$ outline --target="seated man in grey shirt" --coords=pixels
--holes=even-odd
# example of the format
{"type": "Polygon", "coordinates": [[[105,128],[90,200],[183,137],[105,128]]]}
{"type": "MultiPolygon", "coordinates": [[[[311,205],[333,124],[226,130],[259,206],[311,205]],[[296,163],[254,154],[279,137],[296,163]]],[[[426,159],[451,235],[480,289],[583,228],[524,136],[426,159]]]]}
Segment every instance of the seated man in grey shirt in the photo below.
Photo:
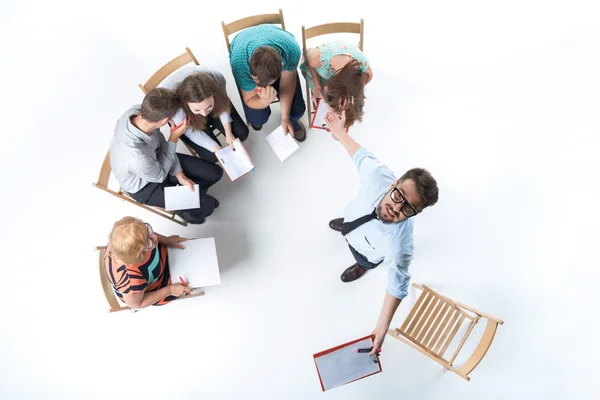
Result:
{"type": "Polygon", "coordinates": [[[223,171],[218,165],[190,156],[174,152],[179,138],[188,128],[186,120],[177,128],[171,120],[181,105],[175,92],[164,88],[158,88],[150,91],[145,97],[141,105],[132,106],[117,122],[114,135],[110,146],[110,161],[113,172],[122,189],[138,202],[152,206],[165,207],[164,187],[180,184],[187,186],[194,191],[193,184],[198,184],[201,208],[189,210],[182,210],[175,212],[190,224],[202,224],[220,203],[215,198],[207,194],[208,188],[217,182],[223,175],[223,171]],[[168,123],[171,127],[171,133],[167,142],[159,129],[168,123]]]}

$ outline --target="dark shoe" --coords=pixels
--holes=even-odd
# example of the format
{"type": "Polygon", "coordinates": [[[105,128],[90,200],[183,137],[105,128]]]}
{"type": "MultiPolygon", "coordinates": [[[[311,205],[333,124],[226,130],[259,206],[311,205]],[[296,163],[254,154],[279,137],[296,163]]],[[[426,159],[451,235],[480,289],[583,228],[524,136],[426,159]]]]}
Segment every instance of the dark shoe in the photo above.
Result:
{"type": "Polygon", "coordinates": [[[334,219],[329,222],[329,227],[333,230],[339,232],[341,232],[344,221],[344,218],[337,218],[335,219],[334,219]]]}
{"type": "Polygon", "coordinates": [[[305,141],[306,137],[306,129],[304,125],[301,121],[297,121],[292,123],[292,125],[294,129],[294,135],[295,139],[299,142],[301,142],[305,141]]]}
{"type": "Polygon", "coordinates": [[[216,209],[220,206],[220,202],[214,197],[210,195],[207,194],[206,196],[211,199],[213,200],[214,204],[214,208],[216,209]]]}
{"type": "Polygon", "coordinates": [[[203,218],[196,218],[188,214],[179,214],[179,215],[183,220],[189,224],[199,225],[205,223],[207,219],[203,218]]]}
{"type": "Polygon", "coordinates": [[[348,268],[342,273],[341,278],[342,281],[348,283],[356,280],[363,276],[367,271],[367,269],[362,268],[357,264],[359,263],[355,263],[355,264],[348,268]]]}
{"type": "Polygon", "coordinates": [[[260,131],[262,129],[263,125],[255,125],[251,123],[250,122],[251,127],[256,131],[260,131]]]}

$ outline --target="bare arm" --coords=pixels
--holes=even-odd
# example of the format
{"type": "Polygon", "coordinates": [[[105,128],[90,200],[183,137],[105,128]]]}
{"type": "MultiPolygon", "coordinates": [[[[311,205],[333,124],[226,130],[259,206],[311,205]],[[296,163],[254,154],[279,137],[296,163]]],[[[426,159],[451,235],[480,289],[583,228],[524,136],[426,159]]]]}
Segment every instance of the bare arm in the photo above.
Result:
{"type": "MultiPolygon", "coordinates": [[[[271,101],[267,102],[260,98],[257,92],[253,90],[253,91],[249,92],[241,91],[242,95],[242,99],[246,105],[250,108],[255,109],[263,109],[269,106],[270,102],[271,101]]],[[[283,113],[283,107],[282,110],[283,113]]],[[[288,112],[289,114],[289,109],[288,112]]]]}
{"type": "Polygon", "coordinates": [[[320,53],[318,49],[307,49],[307,63],[311,74],[315,92],[320,92],[321,94],[322,89],[320,83],[320,79],[318,74],[315,68],[319,65],[320,59],[320,53]]]}
{"type": "Polygon", "coordinates": [[[374,331],[375,335],[373,350],[371,354],[372,355],[376,353],[378,349],[380,349],[390,325],[393,317],[398,307],[402,300],[393,296],[388,293],[386,293],[384,298],[384,302],[382,308],[376,327],[374,331]]]}
{"type": "Polygon", "coordinates": [[[341,116],[331,112],[327,114],[325,119],[328,127],[334,139],[340,142],[344,147],[350,156],[353,157],[357,150],[361,148],[361,145],[356,142],[348,133],[344,127],[345,122],[346,118],[345,115],[345,111],[343,111],[341,116]]]}
{"type": "Polygon", "coordinates": [[[363,77],[364,83],[365,85],[369,83],[372,80],[373,76],[373,72],[370,66],[369,66],[367,70],[364,73],[364,79],[363,77]]]}
{"type": "Polygon", "coordinates": [[[146,293],[147,292],[142,292],[131,294],[123,294],[123,299],[126,304],[131,308],[139,309],[147,307],[171,295],[172,295],[171,287],[175,285],[169,285],[158,290],[146,293]]]}
{"type": "Polygon", "coordinates": [[[297,70],[291,71],[282,71],[280,81],[279,92],[279,96],[281,104],[281,117],[282,121],[289,120],[290,116],[290,112],[293,96],[296,89],[296,82],[297,70]]]}

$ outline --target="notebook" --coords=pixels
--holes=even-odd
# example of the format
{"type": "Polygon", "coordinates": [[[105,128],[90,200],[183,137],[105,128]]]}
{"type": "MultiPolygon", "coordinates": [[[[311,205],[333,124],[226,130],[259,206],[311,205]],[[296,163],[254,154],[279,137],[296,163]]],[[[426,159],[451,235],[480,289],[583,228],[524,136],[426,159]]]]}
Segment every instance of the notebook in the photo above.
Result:
{"type": "Polygon", "coordinates": [[[332,110],[327,103],[318,98],[316,109],[310,127],[320,129],[327,130],[327,125],[325,119],[327,113],[332,110]]]}
{"type": "Polygon", "coordinates": [[[171,277],[171,283],[180,283],[180,276],[186,282],[190,288],[197,288],[221,284],[215,243],[214,238],[204,238],[202,239],[192,239],[181,243],[186,249],[168,248],[169,265],[169,269],[171,277]]]}
{"type": "Polygon", "coordinates": [[[165,210],[170,211],[192,209],[200,208],[200,202],[199,185],[195,183],[193,192],[186,186],[173,186],[165,187],[164,191],[165,203],[165,210]]]}
{"type": "Polygon", "coordinates": [[[341,345],[321,352],[313,355],[322,389],[324,391],[332,389],[378,373],[382,371],[380,360],[377,356],[369,356],[368,353],[357,353],[356,350],[360,348],[372,348],[374,336],[370,335],[341,345]]]}
{"type": "Polygon", "coordinates": [[[295,140],[291,134],[284,135],[283,128],[280,126],[265,138],[275,153],[282,162],[295,152],[299,147],[295,140]]]}
{"type": "Polygon", "coordinates": [[[238,138],[233,143],[233,144],[215,152],[217,159],[231,180],[234,181],[254,169],[254,165],[251,159],[242,143],[238,138]]]}

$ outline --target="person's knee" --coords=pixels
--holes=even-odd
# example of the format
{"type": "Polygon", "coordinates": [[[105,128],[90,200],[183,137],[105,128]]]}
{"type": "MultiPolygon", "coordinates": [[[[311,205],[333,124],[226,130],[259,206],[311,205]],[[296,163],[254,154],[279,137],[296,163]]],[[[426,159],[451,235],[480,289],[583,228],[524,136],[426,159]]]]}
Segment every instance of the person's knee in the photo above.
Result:
{"type": "Polygon", "coordinates": [[[249,122],[254,125],[264,125],[268,120],[270,116],[270,110],[268,107],[267,109],[259,110],[251,110],[248,112],[246,112],[246,117],[248,121],[249,122]]]}
{"type": "Polygon", "coordinates": [[[243,123],[236,124],[234,128],[234,136],[235,136],[240,139],[239,140],[243,142],[244,141],[248,138],[249,134],[249,129],[247,125],[242,122],[243,123]]]}

